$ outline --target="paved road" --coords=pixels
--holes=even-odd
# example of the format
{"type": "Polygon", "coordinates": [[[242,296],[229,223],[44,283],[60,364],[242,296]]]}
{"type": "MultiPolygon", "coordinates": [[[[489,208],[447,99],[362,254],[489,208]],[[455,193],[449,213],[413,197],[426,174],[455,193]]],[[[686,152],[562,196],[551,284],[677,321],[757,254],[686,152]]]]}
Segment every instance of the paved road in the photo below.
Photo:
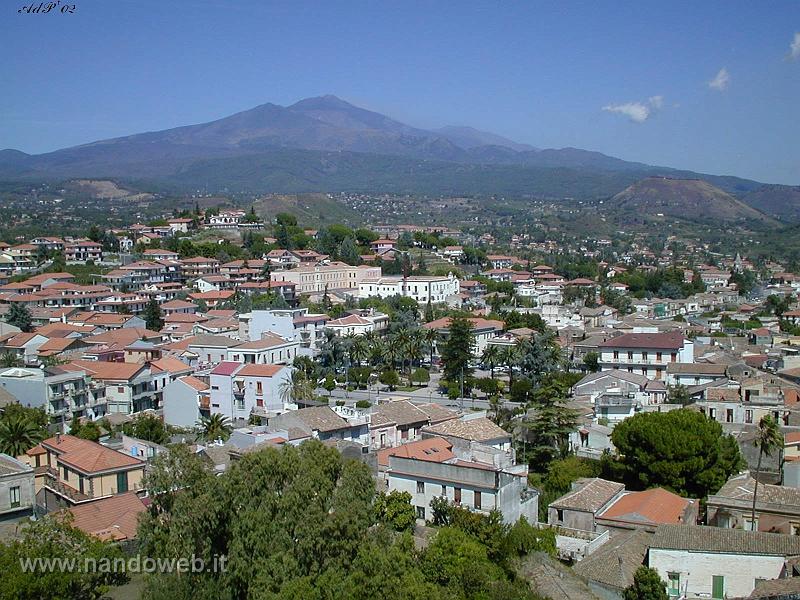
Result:
{"type": "MultiPolygon", "coordinates": [[[[428,386],[412,391],[389,391],[387,387],[377,383],[369,390],[355,390],[350,392],[338,388],[331,393],[331,398],[335,400],[345,400],[346,405],[353,405],[359,400],[367,400],[374,403],[381,398],[392,397],[404,397],[416,402],[433,402],[449,408],[468,410],[472,409],[487,410],[491,408],[488,401],[482,398],[475,399],[467,397],[456,400],[452,400],[438,391],[438,386],[433,382],[428,386]]],[[[512,409],[519,408],[518,404],[506,401],[502,404],[504,408],[512,409]]],[[[327,396],[328,392],[320,388],[317,393],[323,397],[327,396]]]]}

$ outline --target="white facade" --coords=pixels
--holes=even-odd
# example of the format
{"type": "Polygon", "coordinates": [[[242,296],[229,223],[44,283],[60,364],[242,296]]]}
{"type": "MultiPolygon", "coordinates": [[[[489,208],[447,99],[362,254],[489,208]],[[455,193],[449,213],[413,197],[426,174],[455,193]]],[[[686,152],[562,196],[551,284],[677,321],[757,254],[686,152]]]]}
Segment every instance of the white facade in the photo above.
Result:
{"type": "Polygon", "coordinates": [[[623,335],[604,342],[600,345],[600,357],[598,362],[602,370],[617,369],[631,373],[641,374],[652,379],[665,379],[667,365],[671,363],[694,363],[694,343],[678,332],[667,334],[640,334],[636,333],[623,335]]]}
{"type": "Polygon", "coordinates": [[[365,279],[359,285],[359,297],[364,298],[375,296],[383,298],[399,295],[412,298],[419,303],[438,303],[446,301],[448,296],[457,295],[460,290],[459,281],[452,273],[445,277],[413,276],[405,278],[398,276],[383,277],[374,279],[365,279]]]}
{"type": "Polygon", "coordinates": [[[678,597],[677,589],[683,598],[746,598],[751,594],[758,579],[775,579],[780,576],[784,568],[785,557],[750,554],[716,553],[651,548],[649,552],[649,566],[658,572],[663,581],[667,582],[670,597],[678,597]],[[715,576],[722,579],[723,596],[712,595],[715,576]]]}

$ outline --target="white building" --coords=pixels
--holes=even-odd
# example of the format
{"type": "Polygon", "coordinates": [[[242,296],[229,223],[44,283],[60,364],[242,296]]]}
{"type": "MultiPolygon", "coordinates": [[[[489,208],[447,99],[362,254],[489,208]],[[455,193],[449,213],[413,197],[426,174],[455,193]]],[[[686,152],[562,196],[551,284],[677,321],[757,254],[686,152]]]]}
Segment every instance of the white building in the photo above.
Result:
{"type": "Polygon", "coordinates": [[[684,337],[682,333],[677,331],[666,333],[631,333],[612,338],[599,344],[600,357],[598,362],[602,370],[616,369],[633,373],[639,373],[651,379],[665,379],[667,365],[671,363],[694,363],[694,343],[684,337]]]}
{"type": "Polygon", "coordinates": [[[666,584],[670,598],[705,598],[716,599],[748,597],[754,590],[757,582],[785,577],[791,572],[792,567],[788,565],[787,558],[800,555],[800,536],[713,527],[685,525],[662,525],[657,528],[650,545],[649,554],[649,566],[657,571],[666,584]]]}
{"type": "Polygon", "coordinates": [[[451,272],[448,276],[412,276],[408,277],[396,276],[389,276],[363,280],[359,285],[359,297],[364,298],[375,296],[383,298],[399,295],[412,298],[419,303],[424,304],[428,302],[435,303],[445,302],[448,296],[456,295],[460,292],[459,281],[451,272]]]}
{"type": "Polygon", "coordinates": [[[323,293],[327,287],[328,291],[340,290],[353,290],[353,296],[360,290],[360,284],[367,279],[376,279],[381,277],[381,268],[377,266],[370,266],[366,265],[354,266],[341,262],[332,262],[328,264],[301,265],[296,268],[272,273],[271,278],[273,282],[287,282],[295,284],[295,293],[300,294],[323,293]]]}
{"type": "Polygon", "coordinates": [[[210,372],[210,413],[223,415],[233,420],[240,419],[247,420],[252,412],[281,411],[285,408],[281,393],[285,382],[290,379],[291,370],[288,366],[264,364],[245,364],[238,362],[223,361],[210,372]]]}
{"type": "Polygon", "coordinates": [[[454,503],[474,511],[486,514],[493,510],[499,510],[505,522],[514,523],[524,515],[532,524],[538,521],[538,493],[527,485],[527,466],[515,465],[508,460],[508,454],[493,448],[476,444],[463,451],[444,438],[435,437],[379,451],[379,468],[383,468],[389,491],[409,492],[419,521],[432,518],[431,503],[436,498],[445,498],[454,503]]]}

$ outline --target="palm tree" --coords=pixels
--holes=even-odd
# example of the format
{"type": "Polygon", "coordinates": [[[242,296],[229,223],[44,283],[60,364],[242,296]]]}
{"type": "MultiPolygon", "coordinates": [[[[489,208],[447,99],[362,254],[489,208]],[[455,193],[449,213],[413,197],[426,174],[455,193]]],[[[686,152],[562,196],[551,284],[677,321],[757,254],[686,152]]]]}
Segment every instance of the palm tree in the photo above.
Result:
{"type": "Polygon", "coordinates": [[[488,344],[482,355],[482,361],[490,365],[490,377],[494,380],[494,367],[500,362],[501,348],[495,344],[488,344]]]}
{"type": "Polygon", "coordinates": [[[409,385],[412,385],[411,379],[412,373],[412,368],[414,363],[419,363],[423,355],[423,341],[421,332],[417,331],[411,331],[405,350],[409,360],[408,371],[409,385]]]}
{"type": "Polygon", "coordinates": [[[300,401],[314,400],[316,386],[315,383],[307,379],[302,371],[293,370],[290,378],[285,380],[281,383],[279,392],[284,403],[296,403],[300,401]]]}
{"type": "Polygon", "coordinates": [[[423,333],[423,338],[424,342],[428,345],[429,349],[430,359],[431,367],[433,362],[434,349],[439,338],[438,330],[431,328],[426,328],[423,333]]]}
{"type": "Polygon", "coordinates": [[[0,357],[0,367],[6,368],[15,367],[22,367],[24,362],[20,359],[13,353],[9,351],[5,351],[0,357]]]}
{"type": "Polygon", "coordinates": [[[361,367],[361,362],[368,356],[369,348],[364,335],[357,335],[351,341],[349,351],[351,360],[357,367],[361,367]]]}
{"type": "Polygon", "coordinates": [[[0,419],[0,452],[15,457],[22,455],[45,438],[45,432],[30,420],[21,415],[13,415],[0,419]]]}
{"type": "Polygon", "coordinates": [[[500,351],[499,362],[503,364],[506,368],[509,379],[509,392],[514,382],[514,374],[513,370],[519,361],[521,353],[519,342],[518,343],[510,346],[506,346],[500,351]]]}
{"type": "Polygon", "coordinates": [[[232,429],[228,417],[219,413],[215,413],[207,417],[203,417],[197,422],[197,426],[201,429],[201,435],[205,441],[213,441],[218,439],[227,440],[230,436],[232,429]]]}
{"type": "Polygon", "coordinates": [[[783,440],[777,422],[768,415],[764,415],[759,422],[758,429],[754,442],[755,446],[759,448],[759,453],[756,471],[751,516],[751,523],[753,530],[757,530],[755,517],[758,486],[762,460],[763,455],[770,456],[773,450],[783,445],[783,440]]]}

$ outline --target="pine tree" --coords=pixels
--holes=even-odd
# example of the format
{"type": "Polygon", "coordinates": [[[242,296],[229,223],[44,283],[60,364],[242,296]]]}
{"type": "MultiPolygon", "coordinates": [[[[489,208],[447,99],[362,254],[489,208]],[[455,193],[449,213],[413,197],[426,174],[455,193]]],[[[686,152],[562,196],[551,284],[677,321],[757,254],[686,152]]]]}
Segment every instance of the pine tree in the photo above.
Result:
{"type": "Polygon", "coordinates": [[[160,331],[164,325],[164,321],[161,314],[161,310],[158,303],[155,299],[151,299],[148,303],[143,314],[145,320],[146,328],[152,331],[160,331]]]}
{"type": "Polygon", "coordinates": [[[23,332],[30,332],[32,328],[32,319],[30,311],[24,304],[18,303],[12,303],[10,308],[6,316],[6,322],[18,328],[23,332]]]}
{"type": "Polygon", "coordinates": [[[473,370],[469,365],[469,361],[473,358],[472,350],[474,342],[474,337],[472,331],[472,323],[463,316],[451,317],[446,340],[441,350],[441,356],[444,369],[444,377],[447,381],[460,383],[463,377],[465,384],[465,391],[468,391],[467,381],[473,370]]]}
{"type": "Polygon", "coordinates": [[[429,296],[426,306],[424,314],[424,318],[426,323],[431,323],[434,319],[434,313],[431,301],[429,296]]]}

